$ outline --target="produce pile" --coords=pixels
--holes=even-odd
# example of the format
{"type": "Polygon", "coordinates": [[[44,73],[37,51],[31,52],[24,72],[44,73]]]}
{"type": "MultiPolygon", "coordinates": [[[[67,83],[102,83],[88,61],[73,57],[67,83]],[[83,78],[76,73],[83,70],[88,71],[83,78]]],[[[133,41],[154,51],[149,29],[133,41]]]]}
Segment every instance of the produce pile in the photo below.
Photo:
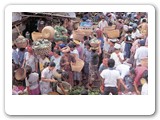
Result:
{"type": "MultiPolygon", "coordinates": [[[[85,91],[85,88],[82,86],[74,86],[69,92],[68,94],[71,95],[81,95],[82,92],[85,91]]],[[[100,90],[98,89],[95,89],[91,90],[87,90],[88,91],[88,95],[99,95],[100,94],[100,90]]]]}

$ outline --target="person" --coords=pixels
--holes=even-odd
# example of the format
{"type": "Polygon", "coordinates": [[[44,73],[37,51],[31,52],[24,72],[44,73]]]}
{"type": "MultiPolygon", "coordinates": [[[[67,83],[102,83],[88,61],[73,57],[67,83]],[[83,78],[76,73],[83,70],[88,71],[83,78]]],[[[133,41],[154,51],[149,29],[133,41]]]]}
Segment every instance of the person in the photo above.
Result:
{"type": "Polygon", "coordinates": [[[26,83],[27,83],[29,84],[26,84],[26,88],[27,86],[28,90],[29,95],[39,95],[40,94],[39,83],[39,74],[34,72],[32,74],[32,68],[31,67],[27,65],[25,68],[26,70],[26,83]]]}
{"type": "Polygon", "coordinates": [[[114,69],[115,63],[116,62],[112,59],[109,59],[108,62],[108,69],[103,70],[100,75],[102,79],[102,85],[103,83],[105,87],[104,90],[104,95],[110,95],[108,94],[112,93],[112,95],[118,95],[118,89],[120,88],[117,88],[117,84],[118,82],[123,85],[124,89],[125,88],[126,91],[127,89],[127,88],[120,76],[120,73],[116,70],[114,69]]]}
{"type": "Polygon", "coordinates": [[[130,27],[126,33],[127,33],[125,36],[124,42],[125,40],[125,46],[124,50],[125,54],[124,57],[125,55],[125,59],[129,59],[131,55],[131,52],[130,51],[132,46],[133,40],[132,36],[131,36],[133,29],[131,28],[130,27]]]}
{"type": "Polygon", "coordinates": [[[90,48],[91,46],[89,42],[87,40],[85,43],[85,47],[83,56],[84,64],[83,70],[84,74],[84,79],[88,80],[89,72],[89,65],[91,58],[91,52],[90,48]]]}
{"type": "MultiPolygon", "coordinates": [[[[80,54],[78,54],[82,52],[80,47],[80,45],[79,47],[80,42],[76,40],[74,40],[74,42],[69,44],[70,50],[71,50],[70,53],[74,55],[75,59],[79,59],[80,58],[80,54]],[[80,48],[80,49],[77,49],[77,47],[80,48]],[[77,45],[79,46],[76,46],[77,45]],[[79,50],[81,51],[78,51],[79,50]]],[[[81,85],[81,83],[82,77],[81,72],[79,72],[73,71],[73,74],[74,86],[81,85]]]]}
{"type": "Polygon", "coordinates": [[[101,20],[98,24],[98,26],[102,32],[104,29],[104,28],[108,26],[108,24],[104,17],[104,15],[101,20]]]}
{"type": "Polygon", "coordinates": [[[138,40],[138,44],[139,48],[137,48],[135,53],[134,58],[136,62],[136,65],[139,65],[141,63],[141,59],[149,57],[148,56],[148,49],[145,45],[145,41],[144,40],[140,40],[139,42],[138,40]]]}
{"type": "Polygon", "coordinates": [[[45,55],[41,55],[39,59],[39,65],[40,71],[41,73],[44,68],[44,64],[47,62],[51,62],[50,61],[45,55]]]}
{"type": "Polygon", "coordinates": [[[115,48],[115,52],[112,53],[110,59],[114,59],[115,63],[115,67],[116,67],[121,64],[122,64],[124,60],[124,56],[123,55],[120,51],[121,46],[119,45],[121,44],[116,43],[114,47],[115,48]]]}
{"type": "Polygon", "coordinates": [[[27,65],[31,66],[32,68],[32,72],[38,72],[38,62],[36,57],[35,56],[31,47],[27,47],[27,51],[29,51],[25,53],[24,58],[23,64],[22,67],[23,68],[27,65]]]}
{"type": "Polygon", "coordinates": [[[93,89],[91,88],[96,86],[93,86],[93,82],[96,80],[99,80],[100,78],[98,70],[99,58],[99,57],[101,53],[100,43],[99,46],[95,48],[96,47],[92,47],[90,48],[91,50],[91,57],[89,65],[89,71],[88,84],[87,85],[88,89],[93,89]]]}
{"type": "Polygon", "coordinates": [[[140,33],[143,34],[144,36],[148,36],[148,24],[146,18],[144,18],[143,17],[142,22],[138,27],[140,30],[141,28],[140,33]]]}
{"type": "Polygon", "coordinates": [[[22,67],[24,59],[25,53],[27,52],[26,48],[18,48],[18,53],[20,66],[22,67]]]}
{"type": "Polygon", "coordinates": [[[135,72],[134,85],[135,92],[139,95],[140,95],[140,92],[142,88],[142,84],[140,83],[140,79],[141,79],[144,72],[145,70],[146,72],[147,68],[143,66],[139,65],[137,67],[136,65],[135,72]]]}
{"type": "Polygon", "coordinates": [[[68,73],[69,77],[69,79],[65,79],[66,83],[67,81],[73,88],[73,73],[71,67],[71,62],[75,63],[76,62],[75,57],[71,54],[70,53],[70,49],[67,45],[67,47],[62,48],[62,50],[61,50],[63,54],[62,58],[61,56],[60,65],[61,69],[66,71],[68,73]]]}
{"type": "Polygon", "coordinates": [[[16,52],[17,46],[15,44],[12,44],[12,58],[15,64],[19,65],[19,58],[17,50],[16,52]]]}
{"type": "Polygon", "coordinates": [[[55,63],[56,65],[56,67],[55,68],[59,70],[61,69],[60,66],[60,64],[61,57],[60,53],[61,55],[60,50],[54,50],[53,53],[53,55],[50,59],[50,61],[55,63]]]}
{"type": "Polygon", "coordinates": [[[51,84],[49,83],[56,83],[57,82],[53,77],[53,71],[55,68],[56,64],[54,62],[50,62],[49,66],[44,69],[41,74],[40,89],[42,95],[45,94],[49,94],[47,93],[52,92],[51,84]]]}
{"type": "Polygon", "coordinates": [[[77,52],[78,50],[78,55],[79,57],[77,58],[83,59],[83,50],[81,46],[80,45],[81,42],[78,40],[73,40],[74,43],[76,47],[77,52]]]}
{"type": "Polygon", "coordinates": [[[103,58],[103,62],[101,64],[99,68],[99,72],[100,74],[103,70],[108,68],[108,58],[103,58]]]}
{"type": "Polygon", "coordinates": [[[145,72],[144,70],[141,81],[142,86],[141,95],[148,95],[148,70],[146,70],[145,72]]]}

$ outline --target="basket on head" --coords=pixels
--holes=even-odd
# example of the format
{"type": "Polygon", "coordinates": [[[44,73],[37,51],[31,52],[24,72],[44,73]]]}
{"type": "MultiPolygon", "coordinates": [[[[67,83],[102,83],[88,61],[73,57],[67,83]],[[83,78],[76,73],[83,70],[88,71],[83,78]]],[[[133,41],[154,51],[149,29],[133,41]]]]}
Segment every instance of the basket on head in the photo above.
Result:
{"type": "Polygon", "coordinates": [[[81,71],[84,65],[84,61],[80,59],[76,59],[76,63],[72,63],[71,61],[71,65],[72,71],[78,72],[82,72],[81,71]]]}
{"type": "Polygon", "coordinates": [[[83,31],[78,29],[78,30],[73,31],[73,39],[80,40],[80,41],[84,39],[85,33],[83,31]]]}
{"type": "Polygon", "coordinates": [[[24,80],[26,76],[26,70],[24,68],[20,68],[16,70],[15,75],[16,80],[24,80]]]}
{"type": "MultiPolygon", "coordinates": [[[[68,93],[72,88],[70,84],[68,82],[62,81],[62,85],[63,87],[65,92],[68,93]]],[[[61,94],[64,94],[60,87],[59,88],[59,84],[57,84],[57,92],[61,94]]]]}
{"type": "Polygon", "coordinates": [[[42,34],[43,38],[51,40],[52,38],[53,40],[54,34],[55,32],[53,27],[51,26],[47,26],[42,29],[42,34]]]}
{"type": "Polygon", "coordinates": [[[114,38],[118,38],[120,36],[120,32],[117,28],[116,30],[107,31],[106,33],[108,37],[109,38],[113,39],[114,38]]]}
{"type": "Polygon", "coordinates": [[[18,48],[26,48],[28,44],[27,39],[23,36],[19,35],[21,36],[18,36],[18,37],[14,42],[18,48]]]}
{"type": "Polygon", "coordinates": [[[111,25],[113,26],[108,26],[104,28],[103,32],[106,33],[107,33],[107,31],[115,30],[116,29],[116,25],[111,25]]]}
{"type": "Polygon", "coordinates": [[[92,27],[79,27],[80,30],[85,33],[85,36],[89,36],[92,35],[93,32],[92,27]]]}
{"type": "Polygon", "coordinates": [[[42,33],[38,32],[32,32],[31,36],[32,34],[32,40],[35,41],[39,39],[42,39],[42,33]]]}

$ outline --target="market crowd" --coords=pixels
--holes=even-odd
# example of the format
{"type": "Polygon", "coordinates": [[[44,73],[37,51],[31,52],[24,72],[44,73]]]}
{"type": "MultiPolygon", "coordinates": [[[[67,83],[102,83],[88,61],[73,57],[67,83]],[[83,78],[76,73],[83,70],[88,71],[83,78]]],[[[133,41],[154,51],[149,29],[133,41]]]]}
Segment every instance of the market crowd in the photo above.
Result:
{"type": "MultiPolygon", "coordinates": [[[[81,19],[74,20],[67,18],[63,18],[60,22],[53,26],[57,32],[54,33],[54,37],[50,40],[52,44],[51,46],[51,50],[48,54],[44,55],[37,55],[35,54],[32,46],[34,41],[30,32],[25,32],[24,38],[28,40],[28,45],[24,48],[18,48],[13,41],[12,48],[12,71],[13,75],[12,84],[12,94],[17,95],[26,93],[30,95],[42,95],[47,94],[51,92],[57,92],[57,84],[66,81],[71,87],[78,86],[82,86],[85,88],[82,94],[87,94],[87,90],[95,89],[96,88],[100,90],[99,94],[104,95],[118,95],[127,94],[148,95],[148,21],[147,23],[148,17],[147,13],[137,12],[123,12],[89,13],[90,12],[79,15],[81,19]],[[80,36],[84,39],[79,39],[74,37],[76,33],[75,33],[80,25],[80,23],[92,23],[92,34],[80,36]],[[119,36],[116,38],[109,38],[105,32],[105,28],[115,26],[115,30],[119,30],[119,36]],[[83,67],[80,71],[76,71],[72,69],[72,65],[77,65],[78,60],[81,67],[81,62],[83,67]],[[96,86],[95,81],[99,81],[100,85],[96,86]]],[[[41,32],[44,27],[47,26],[47,22],[43,20],[39,20],[37,23],[37,32],[41,32]]],[[[62,84],[59,84],[63,94],[67,94],[64,90],[62,84]]],[[[80,34],[81,31],[77,32],[80,34]]]]}

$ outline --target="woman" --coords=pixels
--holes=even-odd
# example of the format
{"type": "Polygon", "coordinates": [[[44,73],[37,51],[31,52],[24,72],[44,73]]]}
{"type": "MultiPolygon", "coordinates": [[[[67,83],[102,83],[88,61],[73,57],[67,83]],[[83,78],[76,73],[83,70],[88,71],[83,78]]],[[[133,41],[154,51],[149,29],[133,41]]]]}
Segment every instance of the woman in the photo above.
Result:
{"type": "Polygon", "coordinates": [[[27,51],[29,51],[25,53],[22,67],[23,68],[27,65],[31,66],[32,70],[32,72],[38,72],[38,63],[36,57],[34,55],[33,51],[31,47],[27,47],[27,51]]]}
{"type": "Polygon", "coordinates": [[[69,79],[64,80],[72,85],[70,86],[73,86],[73,73],[71,67],[71,62],[73,62],[74,64],[75,60],[74,56],[70,54],[70,48],[69,47],[65,47],[61,49],[63,50],[62,51],[63,55],[60,61],[60,65],[61,69],[66,71],[67,73],[68,71],[69,77],[69,79]]]}
{"type": "Polygon", "coordinates": [[[99,43],[99,46],[97,48],[91,47],[91,59],[89,64],[89,68],[90,72],[89,70],[88,86],[89,89],[92,89],[93,85],[93,83],[95,80],[99,80],[100,78],[98,70],[99,57],[101,53],[101,48],[99,43]]]}
{"type": "Polygon", "coordinates": [[[27,65],[26,68],[26,83],[29,83],[26,85],[28,90],[29,95],[39,95],[40,94],[39,83],[39,74],[34,72],[33,74],[32,72],[32,68],[31,67],[27,65]]]}

